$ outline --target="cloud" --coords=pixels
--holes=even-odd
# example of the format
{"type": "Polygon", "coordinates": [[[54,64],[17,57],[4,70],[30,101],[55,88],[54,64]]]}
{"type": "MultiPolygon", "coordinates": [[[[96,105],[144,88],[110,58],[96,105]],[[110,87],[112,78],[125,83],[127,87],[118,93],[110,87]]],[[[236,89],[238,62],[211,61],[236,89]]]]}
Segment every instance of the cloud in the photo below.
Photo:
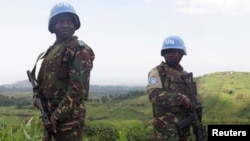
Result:
{"type": "Polygon", "coordinates": [[[246,15],[250,15],[250,1],[248,0],[176,0],[175,3],[177,7],[176,10],[177,12],[182,13],[186,15],[204,15],[221,14],[227,16],[233,16],[246,15]]]}

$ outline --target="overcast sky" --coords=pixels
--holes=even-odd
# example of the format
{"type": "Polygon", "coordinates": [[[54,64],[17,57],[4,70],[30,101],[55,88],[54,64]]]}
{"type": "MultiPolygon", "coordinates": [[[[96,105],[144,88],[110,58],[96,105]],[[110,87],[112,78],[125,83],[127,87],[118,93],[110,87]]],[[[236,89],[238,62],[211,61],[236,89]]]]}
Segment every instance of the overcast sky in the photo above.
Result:
{"type": "MultiPolygon", "coordinates": [[[[246,72],[250,71],[250,9],[250,0],[69,0],[68,2],[73,5],[79,16],[81,21],[81,25],[80,29],[76,31],[75,35],[92,47],[96,55],[94,66],[91,76],[91,83],[118,84],[139,84],[146,85],[148,71],[164,60],[160,55],[161,47],[164,39],[170,35],[177,35],[184,39],[187,49],[187,55],[183,57],[181,63],[187,72],[193,72],[194,76],[200,76],[211,73],[222,71],[242,71],[246,72]]],[[[0,59],[1,63],[0,74],[0,84],[6,84],[27,79],[26,70],[32,69],[39,53],[46,50],[55,41],[55,35],[48,32],[48,19],[50,10],[59,0],[7,0],[0,5],[0,15],[1,19],[0,26],[0,59]]]]}

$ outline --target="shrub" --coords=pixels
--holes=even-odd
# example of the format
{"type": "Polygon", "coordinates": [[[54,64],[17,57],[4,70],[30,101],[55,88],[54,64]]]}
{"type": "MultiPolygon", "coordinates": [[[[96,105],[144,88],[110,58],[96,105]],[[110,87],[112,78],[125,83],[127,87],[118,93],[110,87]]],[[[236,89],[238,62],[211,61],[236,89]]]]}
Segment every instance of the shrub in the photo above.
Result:
{"type": "Polygon", "coordinates": [[[117,141],[118,137],[118,135],[116,131],[112,125],[108,123],[99,122],[95,121],[96,122],[89,122],[86,126],[84,130],[84,134],[89,140],[102,141],[117,141]]]}

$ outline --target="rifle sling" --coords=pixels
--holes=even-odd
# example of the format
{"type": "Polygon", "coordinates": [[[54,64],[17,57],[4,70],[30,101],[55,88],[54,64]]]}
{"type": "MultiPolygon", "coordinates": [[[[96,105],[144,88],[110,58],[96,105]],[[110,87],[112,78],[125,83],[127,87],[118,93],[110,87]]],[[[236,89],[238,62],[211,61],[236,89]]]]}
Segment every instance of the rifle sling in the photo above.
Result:
{"type": "Polygon", "coordinates": [[[44,53],[46,52],[43,52],[39,54],[36,61],[34,66],[31,72],[31,76],[33,77],[35,81],[37,80],[35,75],[36,71],[36,66],[39,60],[43,58],[47,53],[48,52],[44,53]]]}

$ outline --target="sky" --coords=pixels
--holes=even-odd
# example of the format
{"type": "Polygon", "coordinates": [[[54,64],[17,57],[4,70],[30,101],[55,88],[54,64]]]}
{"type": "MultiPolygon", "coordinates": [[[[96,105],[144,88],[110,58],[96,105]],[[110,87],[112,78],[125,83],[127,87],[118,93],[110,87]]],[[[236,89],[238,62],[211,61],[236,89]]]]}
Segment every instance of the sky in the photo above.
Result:
{"type": "MultiPolygon", "coordinates": [[[[250,4],[250,0],[69,0],[65,2],[69,2],[75,9],[81,21],[81,27],[75,33],[78,38],[86,43],[92,48],[96,55],[90,81],[91,84],[109,84],[146,85],[148,72],[154,67],[160,64],[164,59],[160,54],[162,44],[165,38],[171,35],[175,35],[179,36],[183,39],[187,49],[187,55],[182,58],[181,63],[185,70],[192,73],[196,77],[211,73],[225,71],[231,71],[250,72],[250,66],[250,4]]],[[[0,84],[8,84],[27,79],[26,71],[32,69],[38,55],[55,42],[55,35],[48,32],[48,23],[49,13],[52,7],[60,1],[56,0],[7,0],[0,5],[0,49],[0,84]]],[[[39,61],[37,73],[41,62],[39,61]]]]}

